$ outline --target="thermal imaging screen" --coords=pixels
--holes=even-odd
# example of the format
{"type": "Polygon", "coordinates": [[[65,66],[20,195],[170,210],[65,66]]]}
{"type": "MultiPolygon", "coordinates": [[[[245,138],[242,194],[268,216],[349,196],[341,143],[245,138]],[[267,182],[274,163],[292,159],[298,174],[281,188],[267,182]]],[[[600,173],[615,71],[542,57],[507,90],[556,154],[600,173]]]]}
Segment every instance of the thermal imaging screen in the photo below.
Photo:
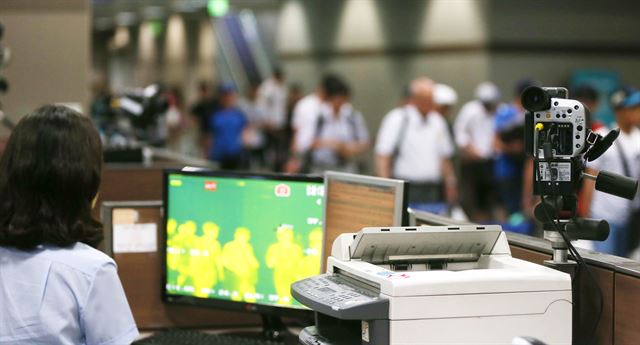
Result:
{"type": "Polygon", "coordinates": [[[303,306],[291,297],[290,287],[293,282],[321,273],[323,234],[322,230],[323,200],[324,188],[321,182],[285,181],[254,178],[217,177],[180,174],[169,174],[168,179],[166,206],[167,217],[166,232],[166,292],[171,295],[178,295],[298,308],[303,306]]]}

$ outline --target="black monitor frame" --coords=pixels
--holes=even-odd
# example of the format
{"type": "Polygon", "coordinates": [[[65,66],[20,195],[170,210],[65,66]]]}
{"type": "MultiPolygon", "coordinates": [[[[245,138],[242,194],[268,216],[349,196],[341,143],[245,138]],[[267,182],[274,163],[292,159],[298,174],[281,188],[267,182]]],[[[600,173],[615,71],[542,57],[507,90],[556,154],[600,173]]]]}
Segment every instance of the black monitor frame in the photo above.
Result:
{"type": "Polygon", "coordinates": [[[306,320],[311,320],[313,316],[313,311],[305,308],[292,308],[279,306],[218,299],[200,298],[192,296],[188,296],[168,294],[166,290],[167,272],[167,260],[166,256],[167,252],[167,234],[166,227],[169,212],[168,207],[168,179],[170,174],[178,174],[194,176],[200,176],[224,178],[236,178],[279,181],[323,183],[323,177],[316,175],[282,174],[258,173],[241,172],[219,171],[200,168],[194,168],[189,167],[181,169],[165,169],[163,176],[163,217],[162,246],[162,278],[161,287],[162,299],[164,303],[180,304],[205,307],[235,311],[242,311],[261,314],[264,316],[281,316],[306,320]]]}

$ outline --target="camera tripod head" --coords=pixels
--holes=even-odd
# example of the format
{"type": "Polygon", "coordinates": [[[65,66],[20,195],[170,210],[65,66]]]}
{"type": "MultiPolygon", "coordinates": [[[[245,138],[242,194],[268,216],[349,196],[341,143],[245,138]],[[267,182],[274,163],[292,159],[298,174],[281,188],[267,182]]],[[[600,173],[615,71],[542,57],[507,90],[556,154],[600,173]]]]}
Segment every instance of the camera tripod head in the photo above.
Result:
{"type": "Polygon", "coordinates": [[[536,207],[534,214],[537,220],[543,223],[546,239],[550,241],[554,250],[554,263],[566,263],[568,259],[568,241],[581,239],[599,241],[607,240],[610,225],[604,220],[576,218],[578,188],[583,178],[596,180],[596,189],[603,192],[632,200],[636,195],[639,181],[603,170],[596,176],[585,173],[586,163],[597,159],[613,144],[619,134],[619,130],[613,130],[604,137],[589,130],[587,120],[589,110],[580,102],[568,98],[568,89],[558,87],[548,88],[530,87],[523,92],[521,101],[527,112],[525,116],[525,149],[534,159],[534,193],[540,195],[542,200],[536,207]]]}

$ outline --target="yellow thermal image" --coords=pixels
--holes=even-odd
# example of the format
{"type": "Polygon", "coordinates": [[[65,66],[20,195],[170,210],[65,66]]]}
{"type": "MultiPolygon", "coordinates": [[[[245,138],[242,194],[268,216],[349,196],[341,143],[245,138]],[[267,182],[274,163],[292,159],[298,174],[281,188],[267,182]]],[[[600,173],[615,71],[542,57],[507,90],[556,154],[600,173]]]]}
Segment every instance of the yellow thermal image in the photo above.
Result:
{"type": "Polygon", "coordinates": [[[190,266],[193,285],[195,290],[194,295],[197,297],[208,297],[212,290],[218,282],[224,280],[224,268],[222,260],[222,248],[220,242],[218,241],[219,229],[218,225],[212,222],[205,222],[202,227],[202,238],[194,243],[190,266]]]}
{"type": "Polygon", "coordinates": [[[177,269],[180,257],[180,252],[179,246],[176,242],[176,238],[177,222],[175,219],[169,219],[167,222],[166,232],[167,230],[167,265],[168,269],[173,270],[177,269]]]}
{"type": "Polygon", "coordinates": [[[309,242],[309,247],[307,250],[306,254],[301,260],[297,271],[298,275],[296,280],[300,280],[306,278],[319,274],[321,269],[321,261],[323,237],[323,233],[322,229],[318,227],[313,229],[308,236],[309,242]]]}
{"type": "Polygon", "coordinates": [[[192,221],[186,221],[186,222],[178,226],[178,232],[175,239],[175,243],[178,248],[182,248],[179,257],[177,270],[179,274],[177,280],[177,284],[183,287],[185,283],[190,276],[191,272],[190,266],[191,258],[191,250],[185,248],[193,248],[193,246],[197,241],[196,235],[197,227],[196,223],[192,221]]]}
{"type": "Polygon", "coordinates": [[[302,248],[298,244],[294,243],[294,232],[291,225],[281,225],[277,230],[276,236],[277,238],[277,243],[270,245],[266,254],[266,263],[267,267],[273,270],[273,278],[276,291],[279,297],[279,303],[284,304],[291,304],[293,300],[290,292],[291,286],[297,279],[298,273],[296,272],[299,264],[303,256],[302,248]]]}
{"type": "Polygon", "coordinates": [[[255,295],[256,291],[255,286],[258,280],[258,273],[259,263],[254,253],[253,247],[249,242],[251,235],[250,230],[245,227],[238,227],[235,231],[233,240],[224,245],[222,252],[223,265],[229,272],[228,276],[225,275],[225,280],[233,291],[231,296],[232,300],[238,301],[243,300],[247,302],[255,302],[255,295]]]}

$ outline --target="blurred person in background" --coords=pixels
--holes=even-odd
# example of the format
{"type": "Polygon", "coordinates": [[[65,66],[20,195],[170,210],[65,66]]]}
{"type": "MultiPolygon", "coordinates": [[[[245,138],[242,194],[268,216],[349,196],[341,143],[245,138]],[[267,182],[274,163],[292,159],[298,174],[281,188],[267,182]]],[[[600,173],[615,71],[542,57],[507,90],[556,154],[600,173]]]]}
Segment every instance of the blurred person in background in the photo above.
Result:
{"type": "Polygon", "coordinates": [[[212,84],[207,81],[200,81],[198,84],[198,92],[197,99],[190,109],[190,113],[196,118],[196,122],[198,125],[200,136],[200,144],[202,151],[205,155],[208,151],[207,141],[206,141],[209,129],[209,119],[220,107],[219,101],[215,96],[212,89],[212,84]]]}
{"type": "Polygon", "coordinates": [[[285,132],[286,142],[291,146],[292,141],[294,137],[294,124],[293,126],[294,111],[298,103],[304,96],[302,87],[299,83],[295,83],[290,85],[287,99],[287,103],[286,114],[287,114],[285,128],[285,132]]]}
{"type": "Polygon", "coordinates": [[[458,96],[456,91],[451,87],[445,84],[437,83],[434,88],[434,97],[435,111],[441,115],[447,123],[447,127],[449,131],[451,137],[454,138],[453,124],[453,120],[451,112],[453,107],[457,104],[458,100],[458,96]]]}
{"type": "Polygon", "coordinates": [[[238,104],[240,109],[246,116],[248,121],[248,125],[247,129],[244,133],[243,142],[248,152],[248,162],[250,170],[260,169],[266,166],[265,152],[266,140],[264,131],[267,125],[267,119],[261,108],[257,103],[257,96],[259,84],[254,82],[249,85],[246,96],[239,99],[238,104]]]}
{"type": "Polygon", "coordinates": [[[345,81],[329,84],[325,89],[326,102],[321,106],[320,111],[314,122],[302,125],[296,138],[297,142],[295,146],[299,151],[299,159],[304,161],[302,171],[316,173],[321,173],[327,170],[341,171],[355,173],[359,172],[358,160],[367,149],[369,145],[369,134],[363,116],[350,102],[350,90],[345,81]]]}
{"type": "Polygon", "coordinates": [[[496,154],[494,162],[494,178],[498,188],[500,205],[503,211],[502,220],[507,222],[506,226],[509,230],[526,233],[531,233],[531,228],[523,217],[523,207],[527,209],[532,208],[532,201],[527,201],[525,206],[525,200],[533,200],[533,191],[532,186],[525,174],[532,169],[532,160],[526,158],[524,150],[524,109],[521,103],[521,94],[527,87],[538,86],[539,83],[529,78],[518,80],[514,88],[513,100],[508,104],[503,104],[498,107],[495,117],[495,146],[496,154]]]}
{"type": "MultiPolygon", "coordinates": [[[[315,91],[305,96],[298,101],[293,108],[292,123],[293,135],[295,136],[297,131],[304,125],[312,122],[316,120],[316,118],[320,112],[322,104],[326,99],[326,89],[332,85],[341,82],[339,77],[333,74],[325,74],[323,77],[315,91]]],[[[295,146],[295,139],[291,144],[295,146]]]]}
{"type": "Polygon", "coordinates": [[[599,106],[599,102],[598,91],[590,85],[582,85],[573,90],[569,93],[570,98],[580,101],[584,105],[586,106],[589,111],[587,113],[587,122],[592,130],[595,131],[605,126],[603,123],[596,120],[594,115],[599,106]]]}
{"type": "Polygon", "coordinates": [[[164,121],[166,122],[167,134],[167,138],[166,147],[172,151],[181,152],[181,140],[183,133],[187,126],[186,119],[183,114],[183,100],[182,93],[178,87],[174,86],[165,91],[165,97],[167,104],[164,121]]]}
{"type": "Polygon", "coordinates": [[[90,107],[90,114],[92,119],[102,135],[107,131],[116,125],[116,115],[113,109],[112,104],[113,96],[108,83],[104,75],[100,74],[95,76],[91,86],[92,94],[92,101],[90,107]]]}
{"type": "Polygon", "coordinates": [[[278,67],[275,67],[271,77],[263,81],[258,90],[256,102],[259,108],[264,115],[266,120],[265,125],[265,132],[267,136],[267,153],[268,161],[273,163],[273,170],[279,171],[286,160],[287,150],[286,134],[284,129],[286,120],[287,88],[285,82],[284,72],[278,67]]]}
{"type": "Polygon", "coordinates": [[[444,84],[439,83],[435,85],[434,92],[434,97],[435,111],[442,115],[447,121],[452,121],[451,116],[451,112],[453,107],[457,104],[458,100],[458,95],[456,91],[451,86],[444,84]]]}
{"type": "Polygon", "coordinates": [[[490,82],[484,82],[475,87],[475,99],[464,104],[459,112],[454,125],[454,138],[460,152],[461,166],[462,188],[465,192],[462,198],[463,205],[473,221],[480,222],[486,222],[492,219],[492,209],[496,201],[495,188],[493,176],[493,160],[495,153],[494,143],[495,137],[495,112],[500,101],[501,94],[497,86],[490,82]]]}
{"type": "Polygon", "coordinates": [[[411,101],[411,87],[409,82],[408,84],[406,84],[402,87],[400,96],[399,106],[403,106],[408,105],[411,101]]]}
{"type": "MultiPolygon", "coordinates": [[[[575,99],[582,103],[587,109],[586,116],[586,120],[591,130],[597,131],[605,127],[603,123],[595,119],[595,112],[599,105],[599,98],[597,90],[589,84],[585,84],[579,86],[573,90],[571,90],[569,94],[570,98],[575,99]]],[[[578,194],[578,203],[577,212],[578,216],[583,217],[589,213],[588,206],[585,205],[583,196],[582,195],[583,186],[581,184],[581,188],[578,194]]],[[[533,182],[533,176],[531,176],[532,184],[533,182]]]]}
{"type": "Polygon", "coordinates": [[[315,91],[300,99],[293,108],[292,121],[291,119],[292,137],[290,143],[290,151],[291,155],[284,169],[285,172],[292,173],[303,171],[304,159],[304,153],[301,149],[297,147],[298,137],[299,133],[304,126],[314,126],[321,111],[322,105],[326,99],[326,89],[331,88],[336,84],[341,83],[340,78],[333,74],[325,74],[315,91]]]}
{"type": "MultiPolygon", "coordinates": [[[[625,88],[614,93],[610,99],[615,111],[616,124],[620,129],[620,134],[612,146],[601,156],[593,162],[588,163],[586,172],[597,176],[599,170],[603,170],[634,178],[640,178],[640,130],[637,126],[640,122],[640,91],[630,88],[625,88]]],[[[636,195],[636,200],[632,201],[595,190],[595,181],[585,179],[583,185],[583,193],[584,203],[588,211],[586,217],[608,220],[610,227],[609,237],[603,242],[592,242],[597,251],[626,257],[637,244],[637,240],[639,228],[629,226],[631,222],[637,221],[632,216],[639,201],[636,195]]],[[[595,132],[604,136],[609,132],[604,127],[595,132]]]]}
{"type": "Polygon", "coordinates": [[[409,104],[391,110],[384,118],[380,127],[375,149],[375,159],[377,175],[383,177],[393,177],[410,181],[409,200],[410,207],[418,209],[432,210],[435,204],[440,204],[446,201],[450,203],[457,203],[457,183],[451,159],[454,153],[454,149],[445,120],[435,110],[435,105],[433,101],[434,82],[427,78],[418,78],[410,83],[411,99],[409,104]]]}
{"type": "Polygon", "coordinates": [[[234,85],[230,83],[222,83],[219,87],[218,92],[220,99],[221,108],[209,118],[208,157],[209,159],[218,163],[221,169],[226,170],[236,170],[246,168],[246,161],[245,150],[243,146],[243,139],[249,124],[245,114],[240,109],[237,104],[237,91],[234,85]]]}

